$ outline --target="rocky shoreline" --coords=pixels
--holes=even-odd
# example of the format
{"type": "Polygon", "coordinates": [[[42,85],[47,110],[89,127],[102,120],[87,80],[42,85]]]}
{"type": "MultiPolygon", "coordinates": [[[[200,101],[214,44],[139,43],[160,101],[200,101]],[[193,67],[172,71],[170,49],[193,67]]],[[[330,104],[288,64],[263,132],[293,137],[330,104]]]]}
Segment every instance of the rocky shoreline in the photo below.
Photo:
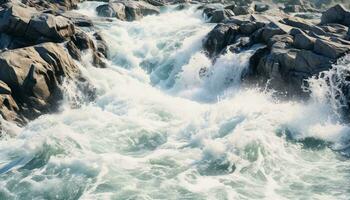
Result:
{"type": "MultiPolygon", "coordinates": [[[[338,4],[329,8],[328,4],[310,1],[294,0],[280,2],[274,7],[267,3],[240,0],[223,2],[186,1],[155,0],[135,1],[118,0],[104,3],[96,8],[97,14],[105,19],[116,18],[125,21],[140,20],[143,16],[159,14],[161,7],[170,4],[177,4],[177,9],[183,9],[190,4],[198,4],[208,22],[217,24],[213,30],[209,33],[203,42],[203,49],[214,62],[216,58],[228,51],[239,52],[256,47],[256,51],[250,60],[250,66],[242,78],[243,82],[247,84],[256,84],[276,90],[290,97],[305,97],[309,94],[302,89],[306,79],[316,75],[325,70],[329,70],[336,61],[350,51],[350,13],[345,6],[338,4]],[[322,12],[321,18],[313,17],[312,13],[316,14],[322,12]],[[299,14],[304,11],[312,15],[299,14]]],[[[1,100],[0,113],[5,120],[12,121],[24,126],[28,121],[36,118],[40,115],[57,111],[59,103],[62,99],[63,83],[65,79],[75,82],[91,101],[95,98],[95,90],[93,86],[82,74],[76,62],[81,61],[83,52],[90,51],[95,67],[106,68],[105,59],[109,58],[107,45],[99,31],[95,29],[91,18],[74,12],[80,0],[59,0],[54,2],[41,0],[33,1],[29,0],[1,2],[0,19],[0,38],[0,96],[1,100]]],[[[344,86],[344,95],[350,95],[346,92],[348,86],[344,86]]],[[[199,73],[205,73],[207,69],[201,69],[199,73]]],[[[350,105],[350,101],[346,101],[346,105],[350,105]]]]}

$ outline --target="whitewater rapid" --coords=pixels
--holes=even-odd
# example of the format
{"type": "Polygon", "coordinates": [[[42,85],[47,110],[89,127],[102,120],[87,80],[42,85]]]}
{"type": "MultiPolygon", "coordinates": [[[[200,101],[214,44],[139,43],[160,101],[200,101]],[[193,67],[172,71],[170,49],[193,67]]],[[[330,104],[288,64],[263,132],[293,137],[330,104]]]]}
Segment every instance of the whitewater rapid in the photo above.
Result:
{"type": "Polygon", "coordinates": [[[88,51],[80,65],[83,72],[96,87],[98,96],[94,102],[79,102],[79,91],[67,82],[65,96],[59,113],[42,116],[22,128],[3,121],[6,132],[2,134],[0,142],[0,199],[153,199],[350,199],[350,160],[338,150],[346,148],[346,144],[350,139],[350,127],[342,123],[334,109],[334,105],[325,99],[325,94],[330,91],[322,86],[322,80],[311,79],[312,98],[308,102],[280,101],[269,92],[264,92],[256,88],[240,88],[240,78],[247,68],[249,59],[254,49],[237,54],[229,53],[218,58],[214,65],[201,50],[201,42],[214,25],[207,23],[195,6],[180,11],[173,7],[165,8],[159,16],[148,16],[137,22],[123,22],[115,19],[107,21],[96,16],[94,9],[100,3],[84,2],[78,12],[91,16],[105,38],[110,50],[108,65],[106,69],[93,68],[88,51]],[[202,68],[207,70],[203,77],[199,73],[202,68]],[[72,108],[71,103],[80,104],[79,108],[72,108]]]}

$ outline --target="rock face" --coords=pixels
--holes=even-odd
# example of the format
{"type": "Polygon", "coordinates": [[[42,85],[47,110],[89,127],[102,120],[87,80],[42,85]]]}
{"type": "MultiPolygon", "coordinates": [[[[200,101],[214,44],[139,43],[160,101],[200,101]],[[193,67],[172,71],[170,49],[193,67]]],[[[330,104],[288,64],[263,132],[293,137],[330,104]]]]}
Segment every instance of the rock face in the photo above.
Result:
{"type": "Polygon", "coordinates": [[[69,20],[61,16],[55,16],[51,14],[42,13],[38,13],[32,8],[21,5],[12,4],[7,8],[0,11],[0,32],[11,36],[12,37],[20,37],[24,43],[22,45],[10,44],[5,48],[15,48],[37,44],[43,41],[48,41],[61,42],[68,39],[70,37],[75,33],[75,29],[73,23],[69,20]]]}
{"type": "MultiPolygon", "coordinates": [[[[310,77],[318,74],[322,71],[330,69],[333,63],[338,59],[350,51],[350,41],[345,40],[349,38],[349,29],[346,25],[346,18],[344,18],[347,12],[342,6],[335,6],[324,13],[323,19],[322,24],[317,24],[312,21],[307,20],[296,17],[286,17],[282,15],[271,16],[267,16],[263,14],[248,14],[240,16],[233,16],[219,24],[209,33],[203,43],[203,49],[207,52],[209,57],[214,58],[214,63],[216,57],[227,51],[239,52],[255,45],[263,46],[257,50],[250,60],[250,66],[247,74],[242,79],[248,83],[258,83],[265,87],[267,86],[289,96],[308,96],[302,89],[302,85],[307,84],[305,80],[310,77]],[[330,14],[334,18],[327,18],[330,14]]],[[[294,4],[302,4],[303,2],[295,1],[294,4]]],[[[233,8],[237,6],[229,6],[233,8]]]]}
{"type": "Polygon", "coordinates": [[[324,12],[322,16],[321,21],[322,24],[335,23],[342,24],[348,26],[350,26],[350,12],[345,9],[342,5],[339,4],[331,8],[324,12]]]}
{"type": "Polygon", "coordinates": [[[79,69],[70,57],[65,51],[61,45],[53,43],[46,43],[35,46],[22,48],[6,51],[0,54],[0,75],[1,85],[0,97],[8,102],[4,112],[11,111],[11,116],[7,116],[6,113],[1,113],[4,118],[9,118],[18,122],[23,123],[28,119],[33,119],[37,117],[41,114],[47,113],[57,109],[58,101],[61,100],[61,92],[60,88],[64,77],[71,79],[79,77],[80,73],[79,69]]]}
{"type": "Polygon", "coordinates": [[[56,111],[62,98],[63,80],[69,80],[75,83],[79,89],[83,90],[88,100],[94,99],[94,89],[90,83],[82,76],[78,67],[73,59],[80,60],[82,51],[91,51],[93,60],[96,66],[101,67],[105,66],[104,60],[108,54],[107,46],[101,35],[91,36],[79,27],[90,27],[89,32],[94,32],[92,21],[87,17],[68,10],[75,8],[79,1],[71,0],[41,1],[42,0],[34,1],[27,0],[22,2],[16,1],[9,1],[2,4],[0,12],[0,113],[5,120],[13,121],[21,125],[25,124],[29,120],[33,119],[43,114],[56,111]]]}
{"type": "Polygon", "coordinates": [[[115,17],[121,20],[126,21],[132,21],[141,19],[143,16],[159,14],[159,8],[156,7],[146,2],[142,1],[114,1],[97,7],[96,10],[99,16],[108,17],[115,17]]]}

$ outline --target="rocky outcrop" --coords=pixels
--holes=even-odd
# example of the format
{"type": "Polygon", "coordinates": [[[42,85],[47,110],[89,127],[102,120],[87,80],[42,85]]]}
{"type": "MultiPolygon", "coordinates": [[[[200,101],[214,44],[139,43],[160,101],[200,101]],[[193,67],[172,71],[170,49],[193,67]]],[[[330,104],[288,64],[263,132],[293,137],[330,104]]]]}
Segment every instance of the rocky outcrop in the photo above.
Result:
{"type": "Polygon", "coordinates": [[[48,113],[56,110],[59,102],[62,98],[62,92],[61,87],[64,77],[76,81],[81,75],[79,69],[75,63],[61,45],[53,43],[44,43],[39,45],[11,50],[0,53],[0,99],[2,99],[5,106],[1,112],[2,116],[6,119],[13,120],[22,124],[28,120],[33,119],[42,114],[48,113]]]}
{"type": "Polygon", "coordinates": [[[339,4],[329,9],[323,13],[321,20],[321,24],[325,24],[334,23],[342,24],[348,26],[350,26],[350,12],[341,5],[339,4]]]}
{"type": "MultiPolygon", "coordinates": [[[[259,83],[264,87],[268,86],[288,96],[304,96],[308,95],[302,89],[302,85],[306,84],[306,79],[318,74],[322,71],[330,69],[333,63],[338,59],[350,51],[350,41],[347,41],[349,32],[348,27],[344,26],[344,18],[338,17],[326,23],[318,24],[311,20],[307,20],[296,17],[286,17],[282,15],[272,16],[261,14],[250,14],[239,16],[233,16],[219,24],[209,33],[203,43],[203,48],[214,61],[217,56],[228,51],[239,52],[256,45],[263,46],[255,52],[250,61],[250,67],[247,74],[242,77],[246,83],[259,83]]],[[[342,7],[336,6],[330,10],[342,7]]],[[[329,15],[327,10],[324,15],[329,15]]]]}
{"type": "Polygon", "coordinates": [[[88,100],[93,100],[95,97],[94,87],[82,76],[78,67],[73,59],[81,60],[83,50],[92,52],[92,59],[97,67],[105,67],[104,59],[108,56],[107,46],[103,39],[101,34],[97,34],[94,30],[92,21],[87,17],[69,10],[75,8],[78,1],[62,0],[52,2],[40,1],[9,1],[1,5],[0,17],[0,114],[6,120],[15,122],[21,125],[25,124],[29,120],[34,119],[42,114],[53,112],[57,110],[59,103],[62,99],[63,81],[68,80],[75,83],[80,90],[82,90],[88,100]],[[89,27],[89,33],[85,32],[81,27],[89,27]]]}
{"type": "Polygon", "coordinates": [[[106,17],[114,17],[124,21],[131,21],[138,20],[145,16],[159,14],[159,8],[156,7],[146,2],[142,1],[113,1],[103,5],[97,7],[96,10],[99,16],[106,17]]]}

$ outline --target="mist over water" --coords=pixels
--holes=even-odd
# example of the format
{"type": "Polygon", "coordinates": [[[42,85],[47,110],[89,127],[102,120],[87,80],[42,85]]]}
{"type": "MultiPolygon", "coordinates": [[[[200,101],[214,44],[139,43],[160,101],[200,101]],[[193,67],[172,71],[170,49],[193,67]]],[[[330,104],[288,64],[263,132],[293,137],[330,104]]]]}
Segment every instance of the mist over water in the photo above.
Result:
{"type": "MultiPolygon", "coordinates": [[[[178,12],[173,6],[163,10],[159,16],[148,16],[137,22],[105,21],[95,15],[94,10],[98,3],[86,2],[81,4],[79,12],[92,16],[97,26],[105,37],[110,49],[110,58],[107,69],[97,69],[92,66],[87,51],[83,62],[79,64],[85,74],[97,88],[98,98],[92,103],[77,100],[79,94],[73,85],[67,83],[64,101],[60,113],[42,116],[21,129],[9,123],[4,125],[9,132],[0,139],[0,199],[328,199],[348,199],[350,195],[350,161],[337,150],[346,149],[350,139],[350,127],[343,123],[334,108],[335,104],[323,97],[329,90],[323,85],[323,79],[310,79],[312,98],[307,102],[279,101],[269,92],[263,92],[256,88],[240,88],[240,78],[247,68],[249,59],[254,49],[237,54],[229,53],[219,57],[214,64],[201,50],[202,39],[215,25],[207,23],[195,6],[178,12]],[[80,104],[80,108],[72,109],[71,103],[80,104]]],[[[348,64],[338,63],[343,66],[348,64]]]]}

